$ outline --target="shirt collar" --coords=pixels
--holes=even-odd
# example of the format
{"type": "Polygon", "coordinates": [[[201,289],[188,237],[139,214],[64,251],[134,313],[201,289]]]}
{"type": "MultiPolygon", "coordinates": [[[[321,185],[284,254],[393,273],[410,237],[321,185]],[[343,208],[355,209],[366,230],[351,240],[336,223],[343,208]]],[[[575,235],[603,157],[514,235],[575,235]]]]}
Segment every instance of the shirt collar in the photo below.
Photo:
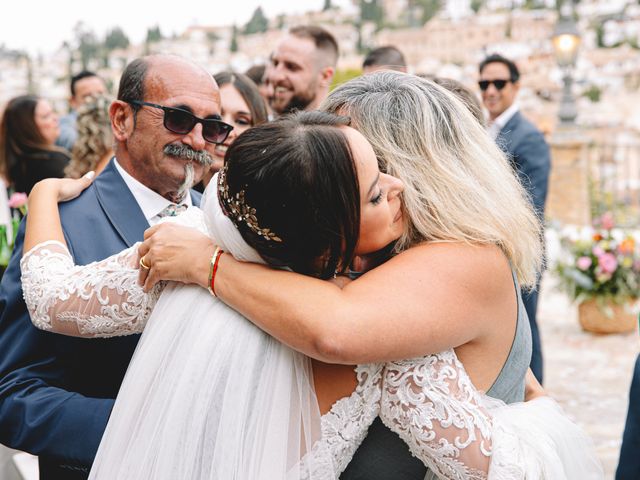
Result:
{"type": "MultiPolygon", "coordinates": [[[[145,217],[148,221],[157,216],[164,208],[173,203],[168,200],[146,186],[133,177],[124,170],[115,158],[114,164],[117,170],[122,177],[125,183],[133,195],[141,209],[145,217]]],[[[192,206],[191,196],[188,193],[182,203],[188,206],[192,206]]]]}
{"type": "Polygon", "coordinates": [[[488,129],[491,136],[495,139],[497,138],[500,132],[504,127],[519,110],[519,106],[515,102],[494,120],[494,121],[489,124],[488,129]]]}

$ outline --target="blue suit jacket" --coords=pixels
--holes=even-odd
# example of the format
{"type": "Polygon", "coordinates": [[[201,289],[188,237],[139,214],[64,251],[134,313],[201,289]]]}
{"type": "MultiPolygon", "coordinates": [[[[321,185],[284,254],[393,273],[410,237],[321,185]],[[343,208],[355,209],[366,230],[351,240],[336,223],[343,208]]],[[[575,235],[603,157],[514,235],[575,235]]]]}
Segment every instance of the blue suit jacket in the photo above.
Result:
{"type": "Polygon", "coordinates": [[[539,217],[543,220],[544,210],[548,188],[548,183],[551,165],[549,146],[546,142],[541,132],[518,111],[513,116],[501,130],[496,142],[511,159],[524,187],[528,191],[533,205],[539,217]]]}
{"type": "MultiPolygon", "coordinates": [[[[68,470],[72,479],[74,470],[87,471],[93,460],[112,408],[114,400],[140,335],[106,339],[80,339],[40,331],[32,325],[23,298],[20,277],[20,262],[24,237],[24,221],[17,236],[14,253],[0,285],[0,443],[40,456],[41,477],[61,478],[60,471],[68,470]],[[53,468],[58,472],[53,476],[42,469],[53,468]]],[[[85,264],[108,257],[143,239],[144,230],[149,226],[136,201],[116,169],[113,160],[81,196],[60,206],[61,221],[68,246],[77,264],[85,264]]],[[[199,205],[200,195],[192,192],[194,204],[199,205]]]]}

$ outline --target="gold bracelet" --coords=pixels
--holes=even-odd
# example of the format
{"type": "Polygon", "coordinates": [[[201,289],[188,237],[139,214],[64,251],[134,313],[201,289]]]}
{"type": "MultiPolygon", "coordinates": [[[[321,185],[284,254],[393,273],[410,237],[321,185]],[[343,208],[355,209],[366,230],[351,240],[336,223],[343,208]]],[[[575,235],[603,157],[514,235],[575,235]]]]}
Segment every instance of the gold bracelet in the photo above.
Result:
{"type": "Polygon", "coordinates": [[[208,289],[211,295],[216,296],[216,295],[212,288],[212,283],[214,271],[215,266],[217,257],[222,249],[218,246],[216,246],[216,248],[210,260],[210,264],[208,280],[208,289]]]}

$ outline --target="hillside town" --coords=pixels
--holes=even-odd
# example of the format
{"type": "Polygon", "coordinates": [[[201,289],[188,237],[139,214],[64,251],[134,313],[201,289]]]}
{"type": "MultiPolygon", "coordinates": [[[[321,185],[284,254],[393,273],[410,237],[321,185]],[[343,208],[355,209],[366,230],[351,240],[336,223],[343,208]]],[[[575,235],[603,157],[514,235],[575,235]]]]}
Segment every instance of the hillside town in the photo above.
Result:
{"type": "MultiPolygon", "coordinates": [[[[521,67],[523,77],[520,104],[544,132],[551,132],[555,125],[556,110],[562,87],[562,73],[555,60],[551,40],[559,13],[553,2],[504,0],[451,0],[445,1],[385,0],[353,1],[353,8],[341,9],[326,1],[324,9],[300,15],[281,15],[276,18],[266,18],[259,7],[248,24],[220,26],[194,25],[181,32],[162,32],[159,27],[150,26],[144,44],[130,44],[125,32],[114,26],[103,41],[81,24],[77,25],[73,36],[49,56],[29,56],[6,45],[0,48],[0,103],[23,91],[44,92],[53,99],[61,112],[65,112],[69,73],[83,67],[98,71],[112,86],[116,85],[123,66],[132,59],[146,52],[176,53],[192,59],[214,72],[229,68],[242,72],[253,65],[265,63],[281,33],[291,26],[302,24],[321,24],[335,35],[340,45],[337,80],[349,78],[359,71],[365,51],[381,45],[395,45],[404,53],[412,73],[451,77],[475,88],[477,64],[488,53],[497,52],[514,59],[521,67]]],[[[574,7],[581,39],[574,75],[578,109],[578,124],[588,128],[623,134],[640,130],[640,112],[635,107],[640,99],[640,5],[630,0],[611,1],[583,0],[574,7]]]]}

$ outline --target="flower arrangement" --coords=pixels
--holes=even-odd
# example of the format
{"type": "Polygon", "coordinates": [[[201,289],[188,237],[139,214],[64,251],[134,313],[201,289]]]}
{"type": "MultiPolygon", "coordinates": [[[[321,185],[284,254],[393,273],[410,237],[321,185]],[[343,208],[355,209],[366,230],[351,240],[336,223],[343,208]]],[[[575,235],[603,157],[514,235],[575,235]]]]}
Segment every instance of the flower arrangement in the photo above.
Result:
{"type": "Polygon", "coordinates": [[[581,303],[595,299],[601,306],[612,303],[620,305],[636,300],[640,297],[640,251],[637,240],[632,233],[616,228],[614,217],[611,212],[607,212],[593,222],[593,228],[586,230],[579,234],[560,236],[562,252],[555,268],[562,289],[568,293],[572,300],[581,303]]]}
{"type": "Polygon", "coordinates": [[[28,197],[26,193],[20,192],[13,192],[8,201],[8,206],[13,209],[19,210],[23,216],[26,214],[28,197]]]}

